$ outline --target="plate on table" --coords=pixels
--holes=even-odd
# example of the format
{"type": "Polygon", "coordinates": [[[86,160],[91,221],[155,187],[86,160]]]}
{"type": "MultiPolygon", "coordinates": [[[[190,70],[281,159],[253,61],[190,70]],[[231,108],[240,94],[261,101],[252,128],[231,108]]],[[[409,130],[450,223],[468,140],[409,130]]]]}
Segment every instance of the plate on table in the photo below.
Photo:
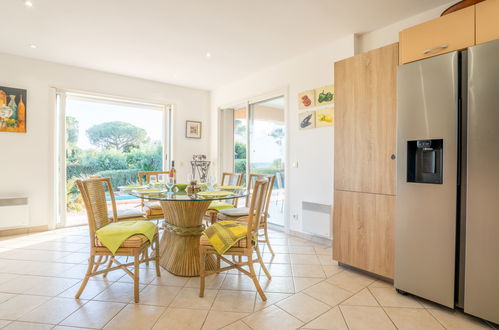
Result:
{"type": "Polygon", "coordinates": [[[143,195],[147,195],[160,194],[168,191],[169,190],[161,189],[152,188],[150,189],[144,189],[136,190],[137,193],[143,195]]]}
{"type": "Polygon", "coordinates": [[[224,197],[232,195],[232,193],[228,191],[203,191],[205,192],[201,192],[197,193],[198,196],[205,197],[224,197]]]}
{"type": "Polygon", "coordinates": [[[148,187],[144,185],[129,185],[127,186],[120,186],[117,188],[121,191],[125,191],[138,190],[145,189],[148,187]]]}
{"type": "Polygon", "coordinates": [[[245,187],[241,186],[219,186],[218,188],[222,190],[237,190],[242,189],[245,187]]]}

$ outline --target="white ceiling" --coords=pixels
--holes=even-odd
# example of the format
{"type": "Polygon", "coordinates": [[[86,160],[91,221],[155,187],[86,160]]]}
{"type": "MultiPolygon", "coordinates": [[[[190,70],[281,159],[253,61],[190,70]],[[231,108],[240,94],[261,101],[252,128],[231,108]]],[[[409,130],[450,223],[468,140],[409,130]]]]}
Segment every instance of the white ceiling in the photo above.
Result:
{"type": "Polygon", "coordinates": [[[0,52],[14,54],[142,78],[205,89],[211,89],[296,55],[347,34],[367,32],[423,11],[450,2],[447,0],[234,0],[32,0],[34,5],[31,9],[24,5],[24,0],[1,0],[0,41],[0,52]],[[37,49],[30,48],[29,44],[35,44],[37,49]],[[211,53],[211,59],[206,57],[207,52],[211,53]]]}

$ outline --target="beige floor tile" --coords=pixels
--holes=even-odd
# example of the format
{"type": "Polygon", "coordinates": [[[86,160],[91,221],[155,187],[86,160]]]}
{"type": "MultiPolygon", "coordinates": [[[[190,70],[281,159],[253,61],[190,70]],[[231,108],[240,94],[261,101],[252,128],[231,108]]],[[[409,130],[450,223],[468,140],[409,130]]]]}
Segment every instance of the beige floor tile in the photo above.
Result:
{"type": "Polygon", "coordinates": [[[86,263],[89,257],[88,251],[87,253],[77,252],[73,252],[68,254],[57,259],[57,262],[68,263],[80,264],[81,263],[86,263]]]}
{"type": "Polygon", "coordinates": [[[373,282],[374,282],[374,279],[365,275],[360,274],[349,270],[344,271],[330,277],[327,281],[330,283],[340,287],[353,293],[357,292],[361,290],[373,282]]]}
{"type": "Polygon", "coordinates": [[[342,315],[338,307],[335,307],[321,315],[314,320],[302,327],[305,329],[314,329],[335,330],[349,330],[342,315]]]}
{"type": "Polygon", "coordinates": [[[314,247],[310,246],[294,246],[290,245],[289,248],[289,253],[296,254],[316,254],[314,247]]]}
{"type": "Polygon", "coordinates": [[[282,254],[280,253],[286,254],[290,253],[289,251],[289,247],[286,245],[275,245],[277,246],[273,246],[273,250],[275,254],[282,254]]]}
{"type": "Polygon", "coordinates": [[[294,276],[301,277],[309,277],[326,278],[326,276],[321,265],[301,265],[293,264],[292,266],[293,274],[294,276]]]}
{"type": "Polygon", "coordinates": [[[367,288],[365,288],[350,298],[341,303],[341,305],[360,306],[368,306],[379,307],[379,305],[376,299],[375,298],[367,288]]]}
{"type": "Polygon", "coordinates": [[[275,255],[273,255],[269,253],[264,253],[262,256],[264,263],[275,263],[273,264],[282,263],[287,264],[291,263],[290,255],[288,254],[275,253],[275,255]]]}
{"type": "Polygon", "coordinates": [[[0,329],[1,329],[7,325],[8,324],[12,322],[13,321],[1,320],[0,321],[0,329]]]}
{"type": "Polygon", "coordinates": [[[40,279],[36,284],[24,292],[24,294],[42,295],[51,296],[56,296],[61,293],[70,288],[79,282],[77,279],[73,279],[50,277],[45,277],[40,279]]]}
{"type": "Polygon", "coordinates": [[[384,287],[393,288],[393,284],[382,280],[377,280],[368,286],[370,287],[368,288],[384,287]]]}
{"type": "Polygon", "coordinates": [[[62,325],[78,327],[101,328],[107,324],[117,314],[126,306],[125,304],[112,302],[90,301],[61,322],[62,325]]]}
{"type": "Polygon", "coordinates": [[[481,321],[473,317],[466,315],[460,312],[443,308],[433,308],[428,310],[445,328],[455,330],[464,330],[487,329],[491,329],[486,325],[481,321]]]}
{"type": "Polygon", "coordinates": [[[131,304],[122,309],[103,329],[130,330],[144,330],[152,328],[161,315],[167,309],[164,307],[145,305],[131,304]]]}
{"type": "Polygon", "coordinates": [[[423,309],[404,308],[400,308],[386,307],[385,311],[393,322],[396,324],[397,329],[404,330],[417,330],[421,329],[428,330],[445,330],[442,326],[427,310],[423,309]]]}
{"type": "Polygon", "coordinates": [[[74,327],[58,325],[59,326],[54,327],[53,330],[93,330],[89,328],[78,327],[74,327]]]}
{"type": "MultiPolygon", "coordinates": [[[[109,287],[112,283],[101,281],[88,281],[86,286],[79,299],[89,300],[93,298],[109,287]]],[[[81,284],[81,281],[76,284],[70,288],[64,291],[57,296],[68,298],[73,298],[79,289],[81,284]]]]}
{"type": "Polygon", "coordinates": [[[337,261],[336,261],[332,259],[332,255],[317,255],[322,266],[323,265],[327,265],[329,266],[334,265],[338,265],[337,261]]]}
{"type": "Polygon", "coordinates": [[[0,304],[15,296],[16,296],[16,294],[10,293],[0,293],[0,304]]]}
{"type": "Polygon", "coordinates": [[[218,291],[214,290],[206,289],[204,293],[204,297],[199,297],[199,289],[195,288],[182,288],[173,301],[170,306],[176,308],[183,308],[206,309],[210,309],[218,291]]]}
{"type": "MultiPolygon", "coordinates": [[[[208,289],[220,289],[224,280],[226,276],[226,274],[215,274],[205,277],[205,288],[208,289]]],[[[189,280],[184,287],[199,288],[200,284],[200,280],[199,277],[193,277],[189,279],[189,280]]]]}
{"type": "Polygon", "coordinates": [[[293,236],[289,236],[288,239],[288,245],[291,246],[313,246],[313,243],[309,240],[302,238],[293,236]]]}
{"type": "Polygon", "coordinates": [[[24,315],[19,319],[20,321],[31,322],[54,324],[58,324],[67,317],[86,303],[86,301],[77,300],[70,298],[60,298],[56,297],[51,299],[37,307],[33,310],[24,315]]]}
{"type": "Polygon", "coordinates": [[[243,319],[243,322],[252,328],[261,330],[270,329],[279,329],[283,330],[292,329],[297,329],[304,323],[274,305],[273,305],[254,313],[243,319]]]}
{"type": "Polygon", "coordinates": [[[320,261],[316,255],[298,254],[291,254],[290,256],[291,262],[292,264],[311,265],[320,265],[320,261]]]}
{"type": "Polygon", "coordinates": [[[196,330],[201,329],[202,325],[206,318],[208,311],[206,310],[188,309],[176,308],[168,308],[166,312],[162,315],[153,328],[155,330],[164,330],[168,329],[177,330],[196,330]]]}
{"type": "Polygon", "coordinates": [[[209,312],[202,329],[205,330],[213,330],[222,328],[236,322],[244,317],[248,315],[248,313],[229,312],[225,312],[213,310],[209,312]]]}
{"type": "Polygon", "coordinates": [[[17,294],[23,293],[32,287],[37,285],[41,280],[42,282],[43,277],[35,276],[20,275],[15,277],[0,284],[0,292],[5,293],[19,293],[17,294]]]}
{"type": "Polygon", "coordinates": [[[269,281],[265,275],[261,275],[259,278],[260,285],[265,292],[291,293],[294,293],[294,283],[292,277],[280,277],[274,276],[269,281]]]}
{"type": "Polygon", "coordinates": [[[334,285],[328,283],[324,281],[302,291],[307,294],[314,298],[319,300],[333,307],[352,296],[352,293],[346,290],[334,285]]]}
{"type": "Polygon", "coordinates": [[[322,267],[325,273],[328,278],[343,271],[344,270],[341,266],[337,265],[322,265],[322,267]]]}
{"type": "Polygon", "coordinates": [[[10,323],[2,329],[9,330],[48,330],[50,329],[54,326],[50,324],[32,323],[15,321],[10,323]]]}
{"type": "Polygon", "coordinates": [[[274,293],[266,292],[265,295],[267,299],[266,301],[263,301],[259,295],[256,295],[256,298],[254,311],[258,311],[263,309],[280,301],[292,296],[294,294],[278,293],[274,293]]]}
{"type": "Polygon", "coordinates": [[[165,286],[149,285],[143,289],[140,293],[140,304],[152,305],[161,306],[168,306],[173,300],[181,289],[181,287],[169,286],[165,286]]]}
{"type": "MultiPolygon", "coordinates": [[[[271,275],[272,276],[293,276],[292,270],[292,266],[289,264],[281,264],[273,263],[271,264],[264,264],[271,275]]],[[[261,269],[260,274],[260,275],[264,275],[264,271],[262,270],[261,269]]]]}
{"type": "Polygon", "coordinates": [[[276,305],[282,309],[300,320],[304,322],[308,322],[312,320],[321,314],[329,310],[331,307],[303,293],[299,293],[277,303],[276,305]]]}
{"type": "MultiPolygon", "coordinates": [[[[139,283],[144,284],[149,284],[154,280],[157,278],[156,272],[155,269],[151,268],[140,268],[139,271],[139,283]]],[[[128,283],[132,283],[135,281],[129,276],[123,276],[118,280],[119,282],[128,283]]]]}
{"type": "Polygon", "coordinates": [[[423,308],[416,298],[408,295],[406,296],[399,294],[394,288],[382,287],[377,288],[370,288],[370,290],[375,297],[378,301],[381,306],[388,307],[396,307],[419,308],[423,308]]]}
{"type": "Polygon", "coordinates": [[[367,329],[372,330],[385,330],[396,329],[392,322],[386,314],[381,307],[352,306],[340,306],[341,311],[350,330],[363,330],[367,329]]]}
{"type": "MultiPolygon", "coordinates": [[[[114,302],[129,303],[133,301],[134,297],[134,284],[115,282],[108,287],[95,297],[92,299],[94,300],[114,302]]],[[[141,290],[145,287],[143,285],[139,285],[139,290],[141,290]]]]}
{"type": "Polygon", "coordinates": [[[186,285],[190,278],[186,277],[182,277],[176,276],[164,270],[161,273],[161,277],[157,277],[152,280],[150,284],[158,285],[173,286],[177,286],[182,287],[186,285]]]}
{"type": "Polygon", "coordinates": [[[237,290],[252,291],[256,291],[255,285],[254,284],[250,277],[246,276],[247,275],[241,274],[237,275],[227,274],[221,286],[221,289],[226,290],[237,290]]]}
{"type": "Polygon", "coordinates": [[[253,312],[255,301],[256,296],[256,292],[242,291],[234,291],[220,290],[217,295],[212,306],[212,310],[230,312],[250,313],[253,312]]]}
{"type": "Polygon", "coordinates": [[[314,278],[306,277],[293,277],[295,292],[299,292],[316,284],[324,280],[323,278],[319,278],[315,277],[314,278]]]}
{"type": "Polygon", "coordinates": [[[251,330],[251,328],[242,321],[237,321],[220,329],[225,330],[251,330]]]}
{"type": "Polygon", "coordinates": [[[17,295],[0,304],[0,319],[7,320],[15,320],[32,310],[49,299],[49,297],[42,296],[24,295],[17,295]]]}
{"type": "Polygon", "coordinates": [[[315,250],[317,255],[321,255],[332,256],[332,247],[315,246],[315,250]]]}

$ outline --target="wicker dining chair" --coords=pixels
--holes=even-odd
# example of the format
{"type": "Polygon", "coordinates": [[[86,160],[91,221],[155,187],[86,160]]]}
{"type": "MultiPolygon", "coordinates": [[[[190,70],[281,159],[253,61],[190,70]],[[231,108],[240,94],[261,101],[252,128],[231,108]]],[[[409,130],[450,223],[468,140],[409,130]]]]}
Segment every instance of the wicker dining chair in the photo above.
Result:
{"type": "MultiPolygon", "coordinates": [[[[223,172],[220,185],[225,186],[241,186],[243,181],[244,173],[237,173],[223,172]]],[[[216,223],[219,210],[213,208],[209,208],[205,214],[205,218],[209,224],[216,223]]],[[[215,202],[210,206],[214,205],[227,204],[233,204],[226,206],[233,208],[237,207],[238,199],[234,199],[231,201],[221,203],[219,202],[215,202]]]]}
{"type": "Polygon", "coordinates": [[[114,254],[102,244],[95,234],[97,230],[113,222],[118,221],[117,214],[116,205],[112,203],[112,218],[108,217],[108,213],[105,189],[107,188],[111,197],[114,198],[114,194],[111,183],[110,178],[93,178],[85,180],[77,180],[77,184],[83,199],[87,214],[89,227],[90,243],[90,256],[88,260],[88,267],[84,278],[78,291],[75,296],[77,300],[82,293],[91,277],[102,274],[105,278],[108,272],[119,269],[121,269],[134,280],[134,302],[139,303],[139,265],[144,262],[155,261],[156,273],[160,277],[159,260],[159,238],[157,230],[152,244],[155,251],[155,256],[151,258],[147,257],[145,252],[151,245],[146,236],[139,234],[131,236],[125,241],[122,244],[114,254]],[[134,261],[129,263],[121,263],[114,256],[121,256],[134,257],[134,261]],[[101,265],[107,265],[104,269],[98,270],[101,265]],[[126,267],[133,266],[133,272],[126,267]],[[117,266],[111,267],[114,263],[117,266]]]}
{"type": "Polygon", "coordinates": [[[265,243],[273,256],[275,255],[271,245],[268,233],[268,219],[270,216],[269,211],[269,207],[271,203],[271,198],[274,184],[276,179],[276,175],[254,174],[249,174],[249,181],[247,186],[248,192],[248,196],[246,199],[245,207],[234,208],[232,209],[223,209],[218,214],[218,220],[236,220],[241,217],[248,216],[249,214],[249,205],[250,197],[254,189],[255,182],[258,180],[267,179],[269,182],[268,191],[262,209],[263,209],[263,213],[259,228],[259,233],[258,237],[260,243],[265,243]],[[261,229],[264,232],[260,232],[261,229]]]}
{"type": "MultiPolygon", "coordinates": [[[[141,204],[142,208],[145,213],[145,218],[148,220],[152,220],[163,219],[164,217],[163,211],[159,202],[155,202],[147,201],[141,198],[141,204]]],[[[150,176],[155,175],[163,174],[168,175],[170,171],[139,171],[138,174],[138,180],[140,185],[144,185],[144,177],[145,179],[145,184],[150,184],[150,176]]]]}
{"type": "Polygon", "coordinates": [[[258,244],[258,231],[263,215],[263,207],[268,190],[269,181],[265,179],[256,181],[249,206],[249,216],[244,218],[247,231],[246,237],[239,241],[222,255],[218,254],[208,239],[203,235],[200,239],[200,289],[199,296],[204,297],[205,281],[207,275],[218,273],[232,269],[237,269],[251,278],[262,300],[265,301],[266,297],[259,283],[253,264],[258,262],[269,280],[272,278],[263,261],[258,244]],[[222,267],[218,264],[217,269],[213,270],[207,271],[205,267],[206,259],[207,255],[214,255],[228,264],[228,266],[222,267]],[[224,256],[232,256],[232,261],[224,256]],[[248,258],[245,262],[241,261],[244,257],[248,258]],[[256,252],[256,260],[252,255],[256,252]],[[242,267],[248,266],[249,271],[242,267]],[[239,261],[235,260],[237,256],[239,261]]]}

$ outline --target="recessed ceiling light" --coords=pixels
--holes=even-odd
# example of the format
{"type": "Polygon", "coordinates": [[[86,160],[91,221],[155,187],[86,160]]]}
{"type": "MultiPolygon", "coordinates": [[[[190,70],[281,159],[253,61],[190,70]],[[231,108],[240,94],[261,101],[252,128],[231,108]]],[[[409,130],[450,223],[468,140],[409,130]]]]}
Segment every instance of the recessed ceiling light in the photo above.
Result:
{"type": "Polygon", "coordinates": [[[206,58],[211,58],[211,56],[212,56],[210,52],[207,52],[206,54],[206,58]]]}
{"type": "Polygon", "coordinates": [[[36,49],[38,47],[34,44],[30,44],[29,47],[33,49],[36,49]]]}
{"type": "Polygon", "coordinates": [[[28,0],[27,0],[23,2],[25,3],[24,4],[28,7],[33,7],[33,2],[28,0]]]}

